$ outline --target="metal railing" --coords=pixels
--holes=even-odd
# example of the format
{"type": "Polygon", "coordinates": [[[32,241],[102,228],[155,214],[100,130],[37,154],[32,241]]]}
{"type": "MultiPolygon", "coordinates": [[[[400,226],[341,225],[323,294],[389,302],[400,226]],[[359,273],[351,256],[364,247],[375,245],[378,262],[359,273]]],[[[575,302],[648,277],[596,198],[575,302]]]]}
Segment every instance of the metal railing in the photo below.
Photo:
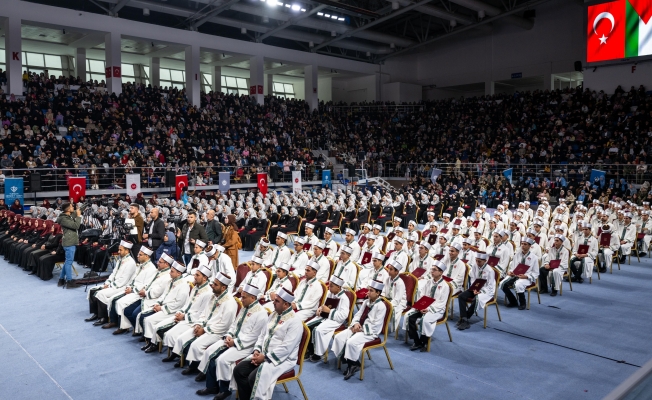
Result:
{"type": "Polygon", "coordinates": [[[418,112],[423,111],[425,105],[361,105],[339,106],[334,106],[326,105],[324,107],[324,111],[340,114],[345,113],[361,113],[382,112],[386,113],[405,112],[418,112]]]}

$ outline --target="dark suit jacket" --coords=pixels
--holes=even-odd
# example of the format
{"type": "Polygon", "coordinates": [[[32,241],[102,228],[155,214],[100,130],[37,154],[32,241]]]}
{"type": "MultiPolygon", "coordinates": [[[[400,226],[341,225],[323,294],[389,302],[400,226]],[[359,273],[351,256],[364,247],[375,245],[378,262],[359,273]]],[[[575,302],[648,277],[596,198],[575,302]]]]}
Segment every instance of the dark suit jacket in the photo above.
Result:
{"type": "Polygon", "coordinates": [[[215,244],[220,244],[223,238],[223,234],[221,225],[217,219],[213,219],[212,221],[208,221],[205,230],[209,241],[211,241],[215,244]]]}
{"type": "MultiPolygon", "coordinates": [[[[205,228],[196,222],[190,231],[189,238],[195,240],[199,239],[205,242],[209,241],[206,233],[205,228]]],[[[183,253],[184,247],[184,243],[186,235],[187,234],[189,225],[185,223],[181,231],[181,236],[178,238],[179,246],[183,253]]],[[[192,249],[193,245],[190,247],[192,251],[192,249]]]]}
{"type": "MultiPolygon", "coordinates": [[[[151,235],[148,237],[152,239],[152,249],[155,250],[159,248],[163,242],[166,234],[165,225],[163,221],[160,217],[151,223],[154,225],[152,231],[151,235]]],[[[149,228],[145,233],[149,233],[149,228]]]]}

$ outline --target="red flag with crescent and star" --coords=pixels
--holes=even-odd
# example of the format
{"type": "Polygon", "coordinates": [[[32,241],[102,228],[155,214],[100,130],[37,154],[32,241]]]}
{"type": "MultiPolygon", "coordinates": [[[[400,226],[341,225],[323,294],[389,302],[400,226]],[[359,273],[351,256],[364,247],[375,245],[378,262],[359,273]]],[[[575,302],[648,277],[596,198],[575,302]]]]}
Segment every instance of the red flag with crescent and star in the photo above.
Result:
{"type": "Polygon", "coordinates": [[[625,2],[629,0],[619,0],[588,7],[587,30],[587,62],[593,62],[625,58],[626,29],[627,21],[626,23],[625,2]]]}
{"type": "Polygon", "coordinates": [[[266,196],[268,189],[268,177],[267,173],[258,173],[257,176],[258,184],[258,188],[260,192],[263,196],[266,196]]]}
{"type": "Polygon", "coordinates": [[[186,189],[188,186],[188,179],[187,175],[176,175],[176,198],[178,201],[181,197],[184,186],[186,189]]]}
{"type": "Polygon", "coordinates": [[[68,177],[69,191],[69,196],[73,202],[78,202],[81,197],[85,197],[86,193],[85,194],[86,188],[86,177],[68,177]]]}

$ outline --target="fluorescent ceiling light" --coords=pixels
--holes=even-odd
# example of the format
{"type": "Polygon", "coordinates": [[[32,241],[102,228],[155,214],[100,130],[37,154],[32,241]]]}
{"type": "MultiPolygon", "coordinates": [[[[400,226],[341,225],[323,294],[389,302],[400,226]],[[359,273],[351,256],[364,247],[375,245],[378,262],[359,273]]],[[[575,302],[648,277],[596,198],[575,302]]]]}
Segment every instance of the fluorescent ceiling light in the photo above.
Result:
{"type": "Polygon", "coordinates": [[[317,15],[320,16],[324,16],[324,13],[320,12],[318,12],[317,15]]]}
{"type": "Polygon", "coordinates": [[[297,11],[301,10],[300,9],[300,6],[295,4],[296,5],[293,5],[291,6],[292,10],[297,11]]]}
{"type": "Polygon", "coordinates": [[[330,17],[332,18],[330,19],[338,19],[338,17],[334,15],[330,17]]]}
{"type": "Polygon", "coordinates": [[[305,8],[301,8],[301,12],[306,12],[306,9],[305,8]]]}
{"type": "Polygon", "coordinates": [[[327,18],[331,17],[331,15],[329,14],[325,14],[323,15],[327,18]]]}
{"type": "Polygon", "coordinates": [[[338,18],[338,21],[345,21],[345,18],[338,18]]]}

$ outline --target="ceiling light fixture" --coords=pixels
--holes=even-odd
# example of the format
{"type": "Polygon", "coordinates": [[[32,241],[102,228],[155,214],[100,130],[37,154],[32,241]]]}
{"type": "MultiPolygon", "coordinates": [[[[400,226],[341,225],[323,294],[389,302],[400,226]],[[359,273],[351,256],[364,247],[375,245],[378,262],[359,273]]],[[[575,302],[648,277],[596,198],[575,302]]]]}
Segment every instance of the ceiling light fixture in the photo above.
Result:
{"type": "Polygon", "coordinates": [[[301,7],[299,5],[295,4],[291,6],[291,9],[294,11],[300,11],[301,7]]]}
{"type": "Polygon", "coordinates": [[[320,12],[318,12],[317,15],[320,16],[324,16],[324,13],[320,12]]]}

